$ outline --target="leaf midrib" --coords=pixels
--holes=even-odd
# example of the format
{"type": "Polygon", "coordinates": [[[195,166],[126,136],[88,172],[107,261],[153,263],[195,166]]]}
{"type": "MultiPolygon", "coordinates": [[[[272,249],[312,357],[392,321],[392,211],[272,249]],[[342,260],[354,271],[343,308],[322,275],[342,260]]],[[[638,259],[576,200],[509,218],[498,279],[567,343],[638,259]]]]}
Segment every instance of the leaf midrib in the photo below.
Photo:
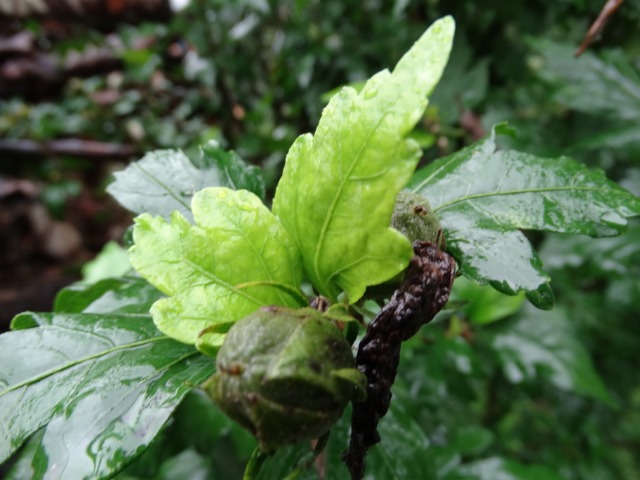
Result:
{"type": "Polygon", "coordinates": [[[228,290],[233,293],[243,297],[248,300],[264,307],[264,302],[257,298],[239,289],[235,286],[223,280],[213,273],[203,268],[199,265],[188,258],[183,254],[182,257],[187,265],[191,266],[196,271],[201,274],[206,278],[210,279],[215,284],[228,290]]]}
{"type": "MultiPolygon", "coordinates": [[[[351,173],[359,162],[371,138],[377,131],[380,125],[389,112],[385,111],[370,131],[365,140],[363,141],[359,150],[342,179],[333,197],[324,219],[320,233],[320,237],[315,250],[313,266],[317,281],[321,283],[324,291],[329,293],[329,289],[319,274],[319,265],[322,249],[323,251],[326,233],[333,218],[333,214],[341,197],[342,197],[347,180],[351,177],[351,173]]],[[[340,118],[340,129],[342,129],[342,115],[340,118]]],[[[360,95],[356,95],[354,99],[358,99],[360,95]]],[[[363,91],[367,88],[365,84],[363,91]]]]}
{"type": "Polygon", "coordinates": [[[165,340],[174,340],[167,336],[159,336],[120,345],[85,356],[69,362],[13,385],[0,392],[0,397],[18,389],[38,382],[46,378],[66,370],[80,364],[94,360],[114,352],[137,347],[165,340]]]}
{"type": "Polygon", "coordinates": [[[564,186],[566,187],[555,187],[537,188],[499,191],[466,195],[432,208],[434,212],[445,209],[457,204],[476,199],[487,198],[498,196],[518,195],[532,193],[540,193],[564,191],[601,191],[605,189],[599,187],[564,186]]]}
{"type": "Polygon", "coordinates": [[[182,205],[189,211],[191,211],[190,205],[177,195],[163,182],[149,171],[148,171],[139,164],[139,162],[135,162],[131,164],[135,167],[139,169],[142,173],[148,177],[159,186],[166,191],[168,195],[175,199],[176,201],[182,205]]]}

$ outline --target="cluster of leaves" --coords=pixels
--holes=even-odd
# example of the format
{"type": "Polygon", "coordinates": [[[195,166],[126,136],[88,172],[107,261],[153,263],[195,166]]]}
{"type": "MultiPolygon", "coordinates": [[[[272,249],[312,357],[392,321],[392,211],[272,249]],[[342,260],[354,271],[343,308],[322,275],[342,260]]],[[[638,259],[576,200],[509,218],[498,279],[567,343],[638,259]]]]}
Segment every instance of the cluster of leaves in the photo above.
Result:
{"type": "MultiPolygon", "coordinates": [[[[5,386],[2,392],[3,430],[9,433],[1,450],[4,458],[32,435],[7,478],[42,477],[46,475],[108,476],[140,456],[120,478],[150,478],[175,475],[236,475],[254,442],[229,422],[193,388],[213,372],[213,363],[193,350],[162,335],[155,329],[148,310],[163,295],[139,277],[124,277],[69,288],[60,293],[53,314],[22,314],[13,321],[14,332],[1,336],[5,386]],[[14,346],[25,359],[38,359],[38,363],[15,360],[14,346]],[[10,415],[13,411],[35,412],[39,415],[10,415]]],[[[368,456],[371,475],[394,478],[527,478],[577,478],[598,458],[588,454],[578,469],[571,465],[586,449],[599,449],[598,422],[609,419],[618,400],[607,390],[585,348],[575,338],[576,329],[558,309],[552,318],[539,318],[539,312],[522,306],[522,297],[506,297],[471,282],[457,282],[456,297],[470,303],[445,313],[437,327],[424,332],[405,348],[392,410],[380,427],[383,443],[368,456]],[[570,442],[556,428],[557,415],[575,415],[596,405],[601,414],[584,427],[595,444],[573,446],[567,455],[545,449],[542,455],[532,454],[549,440],[570,442]],[[518,432],[532,431],[530,422],[548,422],[534,429],[530,440],[518,432]],[[559,400],[566,411],[544,405],[559,400]],[[549,379],[548,383],[536,381],[542,376],[549,379]]],[[[507,243],[518,223],[496,214],[487,216],[481,202],[491,202],[497,197],[517,213],[522,207],[523,183],[537,172],[538,181],[530,186],[551,198],[541,203],[526,201],[528,217],[538,219],[537,229],[589,233],[612,233],[623,228],[623,217],[640,213],[640,202],[602,176],[567,159],[554,163],[527,155],[529,170],[523,169],[521,152],[495,153],[495,135],[419,171],[412,180],[414,190],[428,193],[462,265],[469,277],[520,290],[537,291],[518,284],[519,270],[531,264],[529,257],[509,260],[519,268],[494,270],[474,261],[490,255],[495,243],[507,243]],[[501,181],[486,176],[461,193],[451,187],[465,183],[480,163],[503,161],[501,181]],[[500,237],[466,243],[454,233],[471,221],[500,237]],[[583,204],[594,205],[592,214],[584,214],[583,204]],[[566,197],[554,197],[561,190],[566,197]]],[[[208,147],[199,161],[191,161],[178,151],[152,154],[120,175],[111,192],[135,210],[148,208],[148,191],[131,192],[126,186],[142,180],[150,182],[156,213],[165,216],[190,204],[203,177],[217,186],[261,188],[256,170],[245,169],[237,156],[208,147]],[[185,185],[178,172],[193,169],[192,185],[185,185]]],[[[348,412],[335,428],[326,450],[326,478],[343,478],[346,472],[339,458],[346,445],[348,412]]],[[[297,445],[279,452],[265,464],[259,478],[282,478],[297,463],[304,463],[308,445],[297,445]]],[[[597,467],[614,476],[620,467],[633,468],[632,459],[606,456],[597,467]]],[[[620,431],[633,437],[633,429],[620,431]]],[[[316,478],[313,469],[304,474],[316,478]]]]}
{"type": "MultiPolygon", "coordinates": [[[[640,470],[640,389],[635,373],[638,369],[638,249],[640,233],[636,222],[623,237],[607,239],[528,235],[540,249],[535,255],[520,229],[537,229],[595,234],[597,229],[622,229],[619,219],[605,217],[606,223],[581,220],[571,228],[572,219],[553,215],[568,204],[553,181],[584,174],[585,168],[567,161],[544,161],[520,154],[482,156],[476,152],[493,152],[498,137],[492,134],[477,145],[427,167],[411,183],[419,192],[423,181],[433,178],[427,193],[448,234],[448,246],[462,261],[464,275],[511,293],[524,289],[539,306],[549,305],[548,280],[552,278],[557,306],[548,316],[525,305],[523,295],[506,296],[462,279],[456,280],[452,308],[404,349],[391,414],[381,423],[382,445],[371,452],[368,461],[372,478],[492,479],[497,478],[636,479],[640,470]],[[550,193],[529,215],[511,217],[506,205],[527,205],[533,193],[523,190],[522,185],[550,193]],[[506,159],[517,165],[566,165],[544,179],[535,170],[520,177],[501,162],[506,159]],[[501,184],[484,169],[485,162],[496,162],[495,171],[514,173],[501,184]],[[506,240],[511,248],[491,249],[506,240]]],[[[18,386],[2,405],[6,413],[25,394],[44,411],[53,406],[56,414],[15,430],[18,439],[42,427],[29,441],[8,478],[42,477],[50,464],[65,465],[60,474],[77,471],[111,472],[138,456],[157,432],[157,441],[122,474],[121,478],[238,477],[253,447],[253,440],[223,417],[196,391],[189,392],[168,423],[161,426],[189,389],[162,390],[156,377],[195,384],[212,372],[171,339],[139,344],[142,335],[157,338],[147,309],[162,295],[139,278],[128,277],[67,289],[60,294],[53,314],[26,314],[13,322],[16,330],[38,324],[46,328],[15,331],[26,336],[49,330],[54,336],[46,343],[27,342],[34,352],[53,351],[38,370],[53,373],[46,392],[65,371],[89,365],[86,383],[74,388],[65,404],[23,390],[28,373],[19,372],[10,380],[18,386]],[[149,359],[134,378],[149,392],[162,392],[164,415],[149,421],[143,395],[134,394],[136,402],[115,407],[118,416],[99,418],[95,444],[85,435],[89,414],[82,414],[83,398],[96,394],[105,404],[128,397],[105,387],[131,384],[133,376],[99,377],[103,371],[120,371],[120,359],[131,350],[149,349],[149,359]],[[85,352],[71,359],[55,333],[77,329],[85,352]],[[110,438],[109,458],[80,455],[110,438]],[[127,431],[137,432],[142,441],[124,446],[116,440],[127,431]],[[83,335],[83,328],[95,321],[100,316],[102,330],[83,335]],[[62,429],[73,432],[77,441],[62,442],[62,429]],[[105,330],[122,331],[102,344],[105,330]],[[162,363],[163,352],[170,352],[173,364],[162,363]],[[131,322],[141,321],[140,330],[131,332],[131,322]]],[[[460,105],[480,113],[485,130],[496,120],[510,119],[519,133],[505,142],[528,152],[554,156],[572,146],[573,154],[601,167],[635,193],[640,192],[637,159],[638,66],[618,52],[589,53],[570,68],[565,67],[599,2],[573,1],[545,5],[543,19],[537,2],[508,6],[501,1],[453,6],[463,31],[440,89],[436,91],[423,123],[440,126],[441,150],[451,150],[458,140],[470,136],[458,127],[460,105]],[[523,31],[575,42],[570,46],[546,42],[523,43],[523,31]],[[602,117],[612,129],[604,135],[602,117]]],[[[261,7],[263,2],[245,2],[240,6],[221,6],[208,15],[201,11],[176,22],[176,31],[193,32],[193,42],[201,41],[208,68],[197,73],[202,82],[212,70],[240,92],[228,108],[239,101],[249,114],[239,123],[230,110],[214,114],[231,122],[226,134],[243,153],[264,155],[288,147],[305,116],[320,112],[316,94],[343,82],[360,80],[403,52],[425,15],[416,2],[396,2],[393,11],[368,1],[369,15],[357,15],[339,2],[323,2],[324,20],[316,25],[305,16],[314,9],[282,10],[261,7]],[[336,32],[349,32],[345,24],[364,25],[371,31],[394,33],[371,36],[369,55],[340,50],[360,42],[345,34],[336,44],[336,32]],[[252,62],[260,32],[270,39],[286,38],[279,51],[265,52],[265,61],[252,62]],[[300,62],[300,52],[311,52],[309,61],[300,62]],[[309,39],[316,39],[316,49],[307,48],[309,39]],[[300,77],[283,74],[300,69],[300,77]]],[[[230,170],[234,164],[187,158],[175,152],[162,157],[197,171],[183,185],[174,185],[161,197],[174,204],[154,210],[148,203],[130,209],[164,216],[177,209],[186,215],[192,194],[203,186],[253,187],[230,170]]],[[[348,426],[348,413],[335,428],[327,449],[327,479],[347,475],[339,460],[348,426]]],[[[301,444],[278,454],[265,465],[261,478],[282,478],[308,449],[301,444]]],[[[577,196],[569,211],[595,206],[610,195],[587,189],[588,199],[577,196]]],[[[159,57],[149,50],[130,60],[140,66],[157,64],[159,57]]],[[[193,145],[189,138],[173,138],[164,130],[165,146],[193,145]]],[[[194,105],[213,107],[217,100],[191,92],[194,105]]],[[[624,45],[623,28],[606,30],[611,42],[624,45]]],[[[587,185],[609,185],[598,173],[584,176],[587,185]]],[[[314,2],[295,2],[303,7],[321,8],[314,2]]],[[[156,111],[143,122],[155,123],[156,111]]],[[[115,194],[126,206],[125,192],[115,194]]],[[[158,157],[158,172],[167,167],[158,157]]]]}

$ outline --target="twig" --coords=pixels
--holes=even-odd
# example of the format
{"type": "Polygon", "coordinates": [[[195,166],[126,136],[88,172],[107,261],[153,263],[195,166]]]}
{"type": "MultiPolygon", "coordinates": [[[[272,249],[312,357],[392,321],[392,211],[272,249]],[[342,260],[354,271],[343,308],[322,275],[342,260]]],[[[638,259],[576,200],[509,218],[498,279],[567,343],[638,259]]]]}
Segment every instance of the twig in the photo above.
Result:
{"type": "Polygon", "coordinates": [[[343,455],[343,459],[350,471],[352,480],[359,480],[364,476],[366,451],[381,440],[377,430],[378,421],[387,413],[391,399],[391,388],[396,375],[402,341],[408,340],[425,324],[429,322],[447,302],[455,274],[455,263],[452,257],[438,249],[434,244],[418,241],[414,243],[414,254],[401,287],[395,291],[391,298],[370,324],[364,338],[360,343],[356,360],[357,368],[367,376],[367,400],[353,405],[351,438],[349,448],[343,455]]]}
{"type": "Polygon", "coordinates": [[[588,31],[583,41],[575,53],[575,57],[579,56],[586,50],[596,37],[604,28],[608,20],[612,15],[622,4],[624,0],[608,0],[603,7],[599,15],[588,31]]]}

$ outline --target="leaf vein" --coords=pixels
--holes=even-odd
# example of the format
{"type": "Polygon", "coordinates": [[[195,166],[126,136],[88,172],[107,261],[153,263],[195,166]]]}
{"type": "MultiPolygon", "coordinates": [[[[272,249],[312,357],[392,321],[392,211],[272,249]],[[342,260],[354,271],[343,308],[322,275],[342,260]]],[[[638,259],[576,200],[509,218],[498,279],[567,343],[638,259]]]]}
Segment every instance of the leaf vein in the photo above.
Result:
{"type": "Polygon", "coordinates": [[[445,209],[457,204],[477,199],[489,198],[495,196],[519,195],[533,193],[561,192],[566,191],[605,191],[605,189],[600,187],[579,187],[568,185],[570,186],[535,188],[527,189],[511,190],[500,192],[497,191],[466,195],[442,204],[433,208],[434,212],[445,209]]]}

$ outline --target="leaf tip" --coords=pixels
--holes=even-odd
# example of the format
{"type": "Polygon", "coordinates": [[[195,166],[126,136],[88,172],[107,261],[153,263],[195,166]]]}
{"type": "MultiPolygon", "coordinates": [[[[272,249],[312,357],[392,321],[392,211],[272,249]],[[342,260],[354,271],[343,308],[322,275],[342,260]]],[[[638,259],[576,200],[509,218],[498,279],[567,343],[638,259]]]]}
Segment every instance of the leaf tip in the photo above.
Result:
{"type": "Polygon", "coordinates": [[[536,290],[527,291],[526,295],[530,302],[536,307],[542,310],[552,310],[555,302],[555,297],[553,291],[548,283],[544,283],[536,290]]]}

